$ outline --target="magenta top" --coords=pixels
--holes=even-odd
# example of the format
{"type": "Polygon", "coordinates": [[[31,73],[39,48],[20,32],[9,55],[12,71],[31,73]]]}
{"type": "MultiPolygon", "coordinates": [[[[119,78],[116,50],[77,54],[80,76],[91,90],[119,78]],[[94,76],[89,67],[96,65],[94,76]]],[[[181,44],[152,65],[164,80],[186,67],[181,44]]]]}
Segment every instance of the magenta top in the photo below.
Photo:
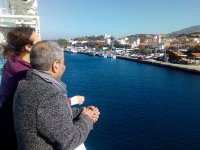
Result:
{"type": "Polygon", "coordinates": [[[12,108],[13,104],[13,98],[19,81],[25,78],[27,71],[31,69],[31,64],[23,60],[19,57],[18,56],[14,56],[13,59],[9,60],[5,63],[2,71],[2,75],[0,91],[0,137],[2,139],[9,139],[9,143],[15,147],[16,150],[17,148],[17,141],[14,128],[13,117],[13,112],[12,108]]]}
{"type": "Polygon", "coordinates": [[[0,95],[1,97],[0,102],[3,103],[8,100],[12,100],[17,87],[19,81],[25,78],[27,71],[31,69],[31,64],[23,60],[19,57],[18,56],[14,56],[13,59],[7,61],[4,65],[2,72],[1,87],[0,91],[0,95]]]}

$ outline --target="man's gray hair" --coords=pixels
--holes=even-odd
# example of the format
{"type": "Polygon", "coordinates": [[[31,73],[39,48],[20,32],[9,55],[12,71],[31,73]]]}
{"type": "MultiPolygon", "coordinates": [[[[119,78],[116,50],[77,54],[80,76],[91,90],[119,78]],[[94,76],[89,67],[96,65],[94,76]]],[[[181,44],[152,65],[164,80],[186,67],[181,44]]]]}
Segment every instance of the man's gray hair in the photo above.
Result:
{"type": "Polygon", "coordinates": [[[48,71],[53,63],[56,61],[60,61],[62,57],[63,50],[56,42],[52,41],[39,41],[41,42],[37,42],[32,48],[30,55],[30,62],[33,69],[43,70],[44,71],[48,71]]]}

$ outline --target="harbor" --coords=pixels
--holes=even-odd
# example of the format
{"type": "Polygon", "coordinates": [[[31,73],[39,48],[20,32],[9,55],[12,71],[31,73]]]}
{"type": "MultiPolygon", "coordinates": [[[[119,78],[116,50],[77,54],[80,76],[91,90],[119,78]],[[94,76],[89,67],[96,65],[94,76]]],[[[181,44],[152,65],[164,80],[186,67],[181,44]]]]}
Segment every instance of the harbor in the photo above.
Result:
{"type": "Polygon", "coordinates": [[[91,56],[98,56],[106,58],[117,59],[115,58],[141,63],[159,66],[161,67],[165,67],[173,69],[181,70],[187,72],[200,74],[200,33],[191,33],[186,36],[184,35],[175,35],[145,34],[141,34],[133,35],[121,38],[114,37],[108,34],[103,35],[99,36],[83,37],[75,38],[68,41],[61,40],[60,45],[64,47],[65,51],[72,53],[78,53],[85,54],[91,56]],[[183,43],[183,39],[188,42],[183,43]]]}
{"type": "MultiPolygon", "coordinates": [[[[17,107],[24,113],[21,118],[25,117],[24,121],[17,120],[20,124],[15,127],[23,126],[28,133],[19,136],[23,129],[16,130],[19,143],[25,143],[20,147],[28,149],[41,149],[37,146],[45,145],[42,149],[51,149],[49,145],[55,146],[55,149],[72,149],[76,148],[63,148],[73,144],[84,144],[87,150],[186,150],[200,149],[200,91],[200,26],[193,23],[199,24],[198,12],[200,11],[198,2],[194,0],[188,1],[174,1],[170,0],[166,2],[158,1],[104,1],[47,1],[29,0],[0,0],[0,78],[3,84],[11,74],[4,73],[8,67],[4,67],[7,60],[3,56],[5,47],[8,43],[11,51],[19,49],[7,40],[7,35],[13,28],[23,26],[31,26],[43,41],[47,39],[57,42],[64,51],[64,60],[57,59],[58,53],[42,59],[47,63],[54,59],[54,63],[48,63],[53,66],[48,70],[53,70],[59,74],[63,73],[62,78],[54,80],[44,69],[42,75],[51,77],[42,81],[29,76],[24,80],[34,80],[29,87],[18,93],[22,96],[15,96],[15,102],[21,104],[17,107]],[[97,123],[93,124],[91,134],[81,135],[89,130],[87,122],[92,122],[81,116],[87,106],[96,106],[101,114],[97,123]],[[70,109],[66,100],[75,95],[85,96],[84,103],[77,107],[84,109],[79,116],[71,115],[72,121],[67,121],[70,114],[78,109],[70,109]],[[67,85],[67,91],[63,91],[64,86],[60,84],[60,80],[67,85]],[[45,87],[46,81],[51,84],[49,88],[45,87]],[[54,100],[58,92],[59,98],[54,100]],[[65,100],[60,101],[64,94],[65,100]],[[27,98],[31,101],[19,99],[27,98]],[[32,137],[34,132],[37,138],[32,137]],[[33,96],[35,90],[39,91],[33,96]],[[52,85],[49,78],[53,79],[52,85]],[[36,102],[36,97],[41,100],[36,102]],[[27,106],[29,111],[24,111],[27,106]],[[37,116],[33,120],[31,116],[37,116]],[[37,83],[42,86],[36,87],[37,83]],[[61,118],[65,121],[60,123],[61,118]],[[62,67],[62,70],[55,69],[62,67]],[[27,148],[26,144],[31,144],[27,148]],[[26,106],[22,105],[23,101],[26,106]]],[[[3,89],[1,86],[1,91],[10,92],[12,88],[3,89]]],[[[8,146],[12,146],[11,138],[8,138],[8,146]]],[[[42,55],[42,49],[37,56],[43,56],[48,54],[42,55]]],[[[12,111],[15,116],[20,114],[16,111],[12,111]]],[[[28,46],[33,46],[34,42],[30,42],[28,46]]],[[[38,74],[36,78],[44,80],[38,74]]],[[[11,81],[11,87],[13,87],[12,79],[7,81],[11,81]]],[[[20,81],[21,86],[26,81],[20,81]]]]}
{"type": "Polygon", "coordinates": [[[121,59],[130,61],[140,63],[151,65],[153,65],[163,67],[174,69],[176,69],[182,71],[193,73],[200,74],[200,65],[196,65],[184,64],[173,63],[162,61],[157,60],[153,59],[143,59],[135,58],[127,56],[118,55],[114,52],[110,53],[111,52],[99,52],[85,51],[77,51],[73,50],[73,51],[66,50],[66,52],[77,54],[76,53],[92,56],[98,56],[106,58],[116,59],[121,59]]]}

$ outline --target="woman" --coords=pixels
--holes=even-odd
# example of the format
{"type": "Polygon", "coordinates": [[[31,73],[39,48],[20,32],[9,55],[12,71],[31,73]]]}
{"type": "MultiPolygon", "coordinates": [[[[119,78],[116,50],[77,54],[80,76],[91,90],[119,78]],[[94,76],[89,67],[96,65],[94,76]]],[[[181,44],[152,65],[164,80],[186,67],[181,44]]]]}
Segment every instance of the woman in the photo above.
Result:
{"type": "Polygon", "coordinates": [[[34,44],[39,40],[38,36],[33,28],[29,27],[16,27],[9,32],[7,36],[7,46],[4,47],[3,57],[8,60],[7,61],[4,65],[2,72],[2,76],[0,94],[0,107],[1,105],[0,112],[0,149],[17,149],[17,141],[15,135],[14,126],[13,124],[12,105],[14,94],[18,84],[18,82],[26,76],[27,71],[31,69],[30,60],[30,52],[33,45],[34,44]],[[10,144],[5,144],[8,143],[10,144]]]}

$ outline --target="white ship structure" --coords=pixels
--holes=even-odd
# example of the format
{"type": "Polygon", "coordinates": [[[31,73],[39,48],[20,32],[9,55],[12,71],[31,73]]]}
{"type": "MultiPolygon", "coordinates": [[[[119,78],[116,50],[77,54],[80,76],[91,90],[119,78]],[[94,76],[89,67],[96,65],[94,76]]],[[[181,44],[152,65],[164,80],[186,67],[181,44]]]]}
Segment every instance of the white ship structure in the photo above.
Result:
{"type": "Polygon", "coordinates": [[[37,0],[0,0],[0,46],[6,43],[6,38],[8,31],[14,27],[21,26],[23,25],[33,27],[40,37],[40,19],[38,15],[38,5],[37,0]]]}

